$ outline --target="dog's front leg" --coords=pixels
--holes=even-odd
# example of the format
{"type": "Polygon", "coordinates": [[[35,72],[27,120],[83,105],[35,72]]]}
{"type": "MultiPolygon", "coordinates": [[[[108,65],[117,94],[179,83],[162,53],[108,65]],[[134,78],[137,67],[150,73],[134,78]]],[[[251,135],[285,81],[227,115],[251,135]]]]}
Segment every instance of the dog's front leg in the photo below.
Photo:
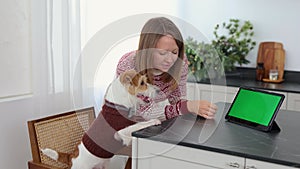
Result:
{"type": "Polygon", "coordinates": [[[109,167],[108,168],[110,160],[108,159],[109,160],[104,160],[95,165],[92,169],[108,169],[109,167]]]}
{"type": "Polygon", "coordinates": [[[161,124],[161,121],[157,119],[153,119],[143,122],[139,122],[137,123],[120,130],[117,132],[116,132],[114,136],[116,140],[122,141],[124,145],[128,146],[131,145],[132,139],[132,135],[131,137],[132,132],[140,130],[144,128],[149,127],[155,125],[161,124]]]}
{"type": "Polygon", "coordinates": [[[78,157],[72,159],[72,168],[70,169],[106,169],[110,168],[108,167],[110,160],[110,158],[100,158],[96,156],[89,152],[89,150],[85,147],[83,143],[81,143],[78,147],[79,153],[78,157]]]}

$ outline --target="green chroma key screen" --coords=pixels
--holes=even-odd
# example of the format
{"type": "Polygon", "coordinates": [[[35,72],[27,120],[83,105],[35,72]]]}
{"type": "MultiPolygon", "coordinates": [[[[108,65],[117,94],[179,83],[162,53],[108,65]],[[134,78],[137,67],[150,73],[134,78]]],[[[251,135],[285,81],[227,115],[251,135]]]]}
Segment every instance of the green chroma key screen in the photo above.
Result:
{"type": "Polygon", "coordinates": [[[279,103],[281,99],[281,97],[276,95],[273,95],[266,93],[254,91],[249,90],[241,89],[239,93],[235,99],[234,103],[232,106],[228,115],[231,116],[242,119],[252,122],[267,126],[272,118],[279,103]]]}

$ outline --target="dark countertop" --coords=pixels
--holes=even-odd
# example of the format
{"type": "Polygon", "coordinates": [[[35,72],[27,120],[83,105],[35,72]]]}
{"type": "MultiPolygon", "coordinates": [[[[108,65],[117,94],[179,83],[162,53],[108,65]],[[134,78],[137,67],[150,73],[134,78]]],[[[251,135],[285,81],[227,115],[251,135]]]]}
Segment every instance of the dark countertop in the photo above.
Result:
{"type": "MultiPolygon", "coordinates": [[[[245,86],[246,87],[265,89],[277,91],[286,92],[300,93],[300,72],[289,71],[285,71],[284,77],[284,81],[281,83],[270,83],[258,81],[255,80],[255,69],[253,68],[237,68],[236,72],[227,73],[225,77],[218,79],[209,79],[203,80],[197,83],[211,84],[237,87],[245,86]]],[[[194,82],[192,76],[188,81],[190,82],[194,82]]]]}
{"type": "Polygon", "coordinates": [[[224,117],[230,105],[229,103],[217,103],[218,107],[218,111],[214,120],[206,120],[189,114],[168,120],[157,126],[152,126],[142,130],[133,133],[133,136],[140,138],[147,138],[153,140],[175,144],[189,147],[217,152],[254,159],[269,162],[290,166],[300,167],[300,144],[299,125],[300,113],[286,110],[280,110],[276,119],[276,121],[281,129],[281,131],[276,133],[268,132],[264,132],[242,126],[225,121],[224,117]]]}

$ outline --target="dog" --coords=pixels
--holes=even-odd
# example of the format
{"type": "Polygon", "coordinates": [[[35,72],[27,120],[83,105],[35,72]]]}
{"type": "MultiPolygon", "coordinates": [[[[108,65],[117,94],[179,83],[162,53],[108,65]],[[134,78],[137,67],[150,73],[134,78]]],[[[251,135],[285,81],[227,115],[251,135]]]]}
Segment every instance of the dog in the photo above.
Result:
{"type": "MultiPolygon", "coordinates": [[[[154,97],[158,92],[157,88],[147,82],[147,77],[133,70],[130,70],[123,73],[109,85],[105,95],[105,102],[100,113],[83,137],[79,144],[71,154],[59,152],[48,148],[41,149],[41,152],[53,159],[66,164],[72,169],[108,169],[110,159],[123,147],[131,145],[132,140],[131,133],[138,130],[151,126],[161,124],[161,121],[157,119],[151,119],[147,121],[136,114],[136,110],[138,106],[147,103],[149,98],[154,97]]],[[[168,104],[168,101],[167,101],[161,104],[168,104]]]]}

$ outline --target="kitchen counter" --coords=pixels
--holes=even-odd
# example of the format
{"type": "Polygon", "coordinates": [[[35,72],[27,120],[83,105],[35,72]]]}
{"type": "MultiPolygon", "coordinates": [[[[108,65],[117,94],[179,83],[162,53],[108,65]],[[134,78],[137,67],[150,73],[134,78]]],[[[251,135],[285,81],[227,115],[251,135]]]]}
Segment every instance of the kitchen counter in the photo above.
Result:
{"type": "Polygon", "coordinates": [[[225,121],[224,117],[230,105],[229,103],[217,103],[218,107],[218,111],[214,120],[207,120],[190,114],[171,119],[164,122],[161,125],[153,126],[147,128],[133,133],[134,137],[142,138],[184,146],[192,148],[205,150],[243,157],[263,161],[285,165],[289,166],[300,167],[300,144],[299,127],[300,113],[284,110],[280,110],[276,119],[277,123],[282,130],[279,132],[264,132],[242,126],[225,121]]]}

